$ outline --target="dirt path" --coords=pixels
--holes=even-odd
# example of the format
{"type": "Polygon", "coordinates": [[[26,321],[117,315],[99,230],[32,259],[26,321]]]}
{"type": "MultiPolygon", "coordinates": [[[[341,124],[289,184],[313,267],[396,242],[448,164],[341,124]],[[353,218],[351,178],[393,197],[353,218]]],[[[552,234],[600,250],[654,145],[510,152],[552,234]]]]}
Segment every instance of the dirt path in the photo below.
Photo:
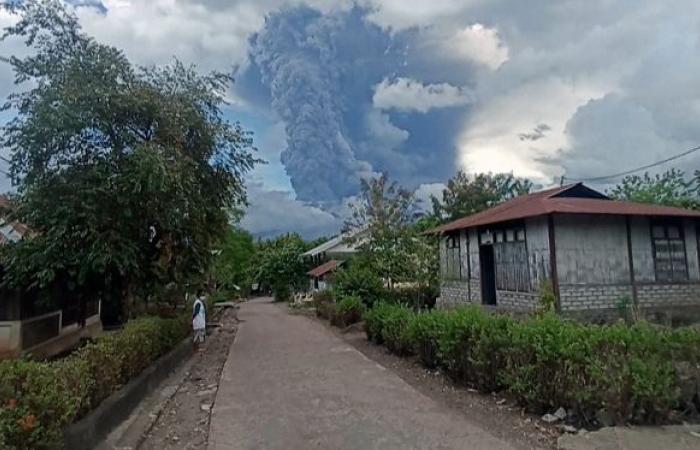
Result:
{"type": "Polygon", "coordinates": [[[289,314],[281,307],[263,299],[241,305],[239,316],[242,321],[237,337],[224,368],[211,420],[209,450],[248,449],[359,449],[501,449],[524,448],[488,432],[477,421],[458,413],[416,390],[392,371],[368,358],[317,321],[289,314]]]}
{"type": "Polygon", "coordinates": [[[237,321],[234,309],[226,309],[215,321],[221,325],[211,331],[203,348],[161,384],[160,388],[143,401],[137,410],[98,448],[104,450],[203,450],[207,448],[209,422],[219,383],[221,372],[237,330],[237,321]]]}

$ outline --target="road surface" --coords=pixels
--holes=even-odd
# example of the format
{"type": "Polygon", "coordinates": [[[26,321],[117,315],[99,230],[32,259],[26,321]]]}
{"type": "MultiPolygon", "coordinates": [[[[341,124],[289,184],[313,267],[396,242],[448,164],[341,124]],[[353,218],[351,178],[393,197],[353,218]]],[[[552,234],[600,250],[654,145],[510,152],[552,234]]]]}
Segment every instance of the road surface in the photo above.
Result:
{"type": "Polygon", "coordinates": [[[490,434],[461,414],[437,403],[414,389],[391,371],[368,359],[320,323],[310,318],[289,314],[282,305],[274,304],[266,298],[243,304],[239,312],[240,326],[223,371],[210,423],[209,450],[259,449],[280,450],[327,449],[331,450],[416,449],[512,449],[511,445],[490,434]]]}

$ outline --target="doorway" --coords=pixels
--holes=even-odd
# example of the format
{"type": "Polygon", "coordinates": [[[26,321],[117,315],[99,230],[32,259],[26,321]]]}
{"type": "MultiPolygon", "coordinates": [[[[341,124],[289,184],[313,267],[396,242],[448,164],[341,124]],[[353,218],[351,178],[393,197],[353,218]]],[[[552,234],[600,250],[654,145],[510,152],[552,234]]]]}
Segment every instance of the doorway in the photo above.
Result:
{"type": "Polygon", "coordinates": [[[493,245],[482,245],[479,250],[480,256],[481,284],[482,303],[486,305],[497,305],[496,291],[495,268],[494,252],[493,245]]]}

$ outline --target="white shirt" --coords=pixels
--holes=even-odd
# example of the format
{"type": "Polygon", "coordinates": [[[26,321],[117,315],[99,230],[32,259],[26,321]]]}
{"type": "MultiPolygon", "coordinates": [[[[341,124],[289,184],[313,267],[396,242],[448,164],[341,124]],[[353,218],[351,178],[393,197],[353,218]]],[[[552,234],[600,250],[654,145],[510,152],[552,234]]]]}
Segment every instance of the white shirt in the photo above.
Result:
{"type": "Polygon", "coordinates": [[[200,330],[206,328],[206,313],[204,303],[199,297],[194,303],[193,308],[193,315],[198,303],[200,305],[199,312],[193,317],[192,321],[192,325],[194,330],[200,330]]]}

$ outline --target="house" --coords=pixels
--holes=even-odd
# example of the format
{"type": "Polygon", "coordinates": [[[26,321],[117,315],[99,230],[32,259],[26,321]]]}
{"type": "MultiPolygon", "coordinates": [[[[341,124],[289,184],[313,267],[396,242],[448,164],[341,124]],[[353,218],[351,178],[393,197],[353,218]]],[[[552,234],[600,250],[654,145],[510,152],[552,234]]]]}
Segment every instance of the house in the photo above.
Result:
{"type": "Polygon", "coordinates": [[[332,274],[345,262],[342,260],[337,260],[333,259],[324,263],[306,273],[310,278],[309,290],[313,292],[324,290],[331,287],[332,281],[332,274]]]}
{"type": "Polygon", "coordinates": [[[446,224],[430,231],[440,234],[441,291],[438,306],[445,307],[466,304],[481,304],[502,310],[531,311],[538,307],[541,287],[549,286],[555,298],[555,307],[561,314],[588,319],[610,319],[631,304],[647,316],[660,314],[673,317],[700,316],[700,264],[699,260],[700,212],[678,208],[613,200],[601,193],[579,183],[521,196],[484,211],[446,224]]]}
{"type": "Polygon", "coordinates": [[[359,247],[364,241],[360,231],[351,231],[339,235],[300,255],[311,264],[314,268],[307,273],[309,277],[309,290],[313,292],[330,288],[332,273],[348,260],[352,258],[357,252],[359,247]]]}
{"type": "MultiPolygon", "coordinates": [[[[6,288],[0,288],[0,359],[15,357],[28,354],[41,358],[50,357],[63,352],[77,345],[82,337],[98,335],[102,330],[99,300],[77,302],[60,282],[43,290],[20,291],[6,288]]],[[[28,238],[29,232],[25,225],[15,222],[9,222],[0,217],[0,245],[8,245],[21,239],[28,238]]],[[[0,208],[6,210],[9,206],[7,200],[0,196],[0,208]]],[[[0,279],[4,273],[0,266],[0,279]]]]}

